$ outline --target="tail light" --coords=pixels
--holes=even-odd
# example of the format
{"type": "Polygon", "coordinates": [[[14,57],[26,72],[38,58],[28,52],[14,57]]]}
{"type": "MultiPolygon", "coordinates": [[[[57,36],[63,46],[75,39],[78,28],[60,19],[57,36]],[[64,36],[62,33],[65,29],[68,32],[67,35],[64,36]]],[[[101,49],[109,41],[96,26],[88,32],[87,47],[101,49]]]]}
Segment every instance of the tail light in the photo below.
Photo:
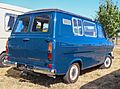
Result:
{"type": "Polygon", "coordinates": [[[52,53],[48,53],[48,59],[51,60],[52,60],[52,53]]]}
{"type": "Polygon", "coordinates": [[[8,55],[8,40],[6,43],[6,52],[8,55]]]}
{"type": "Polygon", "coordinates": [[[49,42],[48,47],[48,59],[51,60],[52,60],[52,42],[49,42]]]}
{"type": "Polygon", "coordinates": [[[48,68],[52,68],[52,64],[48,64],[48,68]]]}
{"type": "Polygon", "coordinates": [[[9,57],[10,56],[6,56],[5,58],[8,62],[10,60],[9,57]]]}
{"type": "Polygon", "coordinates": [[[49,42],[48,47],[48,52],[52,52],[52,42],[49,42]]]}

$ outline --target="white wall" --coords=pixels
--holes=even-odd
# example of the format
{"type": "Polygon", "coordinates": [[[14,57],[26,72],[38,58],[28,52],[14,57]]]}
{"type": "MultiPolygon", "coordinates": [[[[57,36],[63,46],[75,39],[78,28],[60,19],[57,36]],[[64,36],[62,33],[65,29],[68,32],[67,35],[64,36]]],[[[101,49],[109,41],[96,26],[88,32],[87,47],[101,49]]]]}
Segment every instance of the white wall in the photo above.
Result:
{"type": "Polygon", "coordinates": [[[6,42],[11,33],[12,32],[6,32],[5,29],[5,17],[6,13],[18,15],[23,14],[25,12],[32,11],[29,9],[16,6],[8,5],[9,4],[0,3],[0,55],[2,51],[5,51],[6,47],[5,49],[6,43],[6,42]]]}
{"type": "Polygon", "coordinates": [[[2,8],[15,11],[16,12],[24,12],[22,13],[26,12],[31,11],[31,9],[23,8],[24,7],[15,6],[3,3],[0,3],[0,8],[2,8]]]}

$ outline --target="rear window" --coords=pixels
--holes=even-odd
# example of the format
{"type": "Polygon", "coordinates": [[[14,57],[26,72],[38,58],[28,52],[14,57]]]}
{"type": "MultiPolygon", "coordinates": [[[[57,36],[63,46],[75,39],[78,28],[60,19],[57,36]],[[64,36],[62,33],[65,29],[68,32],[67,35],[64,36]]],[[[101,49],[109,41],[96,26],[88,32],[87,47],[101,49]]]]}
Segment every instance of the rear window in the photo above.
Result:
{"type": "Polygon", "coordinates": [[[19,17],[17,21],[16,27],[15,28],[15,32],[27,32],[28,31],[28,27],[30,22],[30,17],[29,16],[25,16],[23,17],[19,17]]]}
{"type": "Polygon", "coordinates": [[[43,33],[47,33],[49,28],[49,23],[50,19],[49,15],[42,15],[38,16],[35,16],[34,19],[31,32],[43,33]]]}
{"type": "Polygon", "coordinates": [[[83,25],[84,27],[84,35],[90,37],[96,37],[96,28],[95,23],[90,22],[88,21],[84,21],[83,25]]]}

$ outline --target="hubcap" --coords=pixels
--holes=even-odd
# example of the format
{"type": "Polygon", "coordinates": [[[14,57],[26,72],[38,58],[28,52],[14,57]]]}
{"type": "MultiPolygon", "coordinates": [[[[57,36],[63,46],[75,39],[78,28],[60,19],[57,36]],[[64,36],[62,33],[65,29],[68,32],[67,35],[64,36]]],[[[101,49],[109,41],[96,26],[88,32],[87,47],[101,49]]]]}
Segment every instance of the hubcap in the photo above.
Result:
{"type": "Polygon", "coordinates": [[[2,64],[5,65],[6,65],[7,60],[7,56],[3,56],[5,57],[2,57],[2,64]]]}
{"type": "Polygon", "coordinates": [[[111,62],[111,59],[108,57],[107,57],[104,63],[104,64],[106,68],[110,66],[111,62]]]}
{"type": "Polygon", "coordinates": [[[77,78],[78,74],[78,67],[75,65],[73,65],[70,70],[70,78],[71,80],[75,80],[77,78]]]}

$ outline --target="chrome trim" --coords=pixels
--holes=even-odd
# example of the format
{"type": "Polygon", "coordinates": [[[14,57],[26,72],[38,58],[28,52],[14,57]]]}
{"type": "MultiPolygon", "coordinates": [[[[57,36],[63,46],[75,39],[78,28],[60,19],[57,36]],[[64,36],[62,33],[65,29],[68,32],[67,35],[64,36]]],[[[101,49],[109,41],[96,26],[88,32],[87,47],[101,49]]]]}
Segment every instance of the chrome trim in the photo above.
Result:
{"type": "MultiPolygon", "coordinates": [[[[30,67],[26,65],[18,68],[21,70],[30,70],[38,73],[45,74],[53,76],[55,75],[55,69],[53,69],[45,68],[37,67],[33,66],[35,67],[30,67]]],[[[17,67],[17,64],[19,63],[15,62],[8,61],[7,60],[6,65],[11,66],[17,67]]]]}
{"type": "Polygon", "coordinates": [[[5,65],[10,66],[17,67],[17,63],[15,62],[8,61],[4,61],[5,65]]]}
{"type": "Polygon", "coordinates": [[[49,70],[51,69],[43,68],[33,68],[33,71],[36,72],[49,75],[55,75],[55,70],[53,69],[49,70]]]}

